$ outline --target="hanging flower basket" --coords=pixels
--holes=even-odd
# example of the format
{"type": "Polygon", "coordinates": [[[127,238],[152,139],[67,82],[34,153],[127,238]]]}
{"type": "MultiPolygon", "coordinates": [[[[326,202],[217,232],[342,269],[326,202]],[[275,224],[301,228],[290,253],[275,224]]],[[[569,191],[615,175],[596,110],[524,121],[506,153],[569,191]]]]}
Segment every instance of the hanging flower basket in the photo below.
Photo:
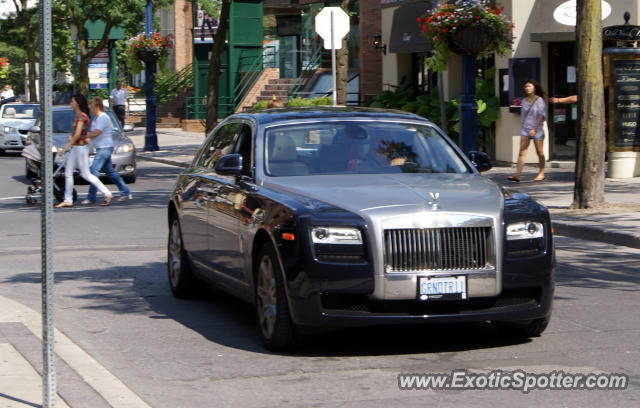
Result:
{"type": "Polygon", "coordinates": [[[128,56],[129,54],[128,63],[129,69],[133,74],[141,71],[143,67],[140,60],[148,64],[163,63],[168,56],[168,52],[172,47],[171,36],[167,37],[163,36],[158,33],[150,35],[142,34],[129,40],[128,56]]]}
{"type": "Polygon", "coordinates": [[[474,55],[481,57],[496,53],[503,55],[510,51],[513,41],[512,29],[513,25],[508,17],[502,14],[503,8],[497,8],[488,0],[458,0],[453,3],[447,3],[433,9],[426,15],[416,20],[421,27],[421,31],[434,45],[433,55],[426,60],[430,68],[436,71],[442,71],[446,69],[450,52],[465,55],[474,55]]]}
{"type": "Polygon", "coordinates": [[[446,44],[450,51],[462,55],[476,55],[481,53],[486,50],[491,43],[492,39],[492,31],[484,25],[477,25],[471,26],[462,27],[446,39],[446,44]]]}
{"type": "Polygon", "coordinates": [[[136,54],[138,58],[146,63],[155,63],[159,60],[160,56],[160,53],[151,49],[148,49],[140,48],[136,50],[136,54]]]}

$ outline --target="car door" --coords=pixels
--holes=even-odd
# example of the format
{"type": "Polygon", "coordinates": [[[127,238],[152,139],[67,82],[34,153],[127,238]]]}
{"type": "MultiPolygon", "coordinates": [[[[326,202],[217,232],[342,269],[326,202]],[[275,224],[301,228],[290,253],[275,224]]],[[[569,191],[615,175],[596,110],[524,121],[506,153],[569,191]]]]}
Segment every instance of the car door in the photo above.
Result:
{"type": "MultiPolygon", "coordinates": [[[[233,203],[227,193],[228,186],[235,184],[235,176],[223,175],[215,173],[215,167],[220,157],[233,152],[238,133],[242,126],[239,122],[229,122],[219,128],[210,149],[214,153],[208,161],[203,164],[206,169],[202,175],[199,187],[202,193],[207,199],[207,219],[206,224],[207,248],[205,260],[213,279],[220,281],[219,277],[232,278],[237,278],[238,275],[236,271],[238,263],[237,240],[237,228],[228,214],[233,209],[233,203]]],[[[226,286],[227,282],[219,282],[226,286]]]]}
{"type": "MultiPolygon", "coordinates": [[[[193,166],[183,175],[181,188],[182,194],[182,234],[184,247],[190,254],[193,261],[204,271],[208,270],[211,266],[208,260],[209,252],[209,233],[208,229],[210,201],[215,197],[215,192],[212,188],[209,175],[211,173],[210,164],[225,149],[225,145],[219,137],[219,129],[205,141],[199,152],[193,166]]],[[[233,147],[232,140],[226,142],[226,147],[229,151],[233,147]]]]}
{"type": "Polygon", "coordinates": [[[243,241],[246,237],[242,230],[243,207],[247,193],[245,179],[252,177],[252,128],[249,123],[239,123],[232,129],[237,135],[233,150],[233,154],[241,154],[243,158],[243,174],[239,177],[233,177],[232,180],[226,179],[217,185],[217,194],[212,207],[212,232],[210,236],[211,252],[219,261],[219,270],[238,283],[247,284],[248,280],[244,273],[245,261],[243,251],[243,241]]]}

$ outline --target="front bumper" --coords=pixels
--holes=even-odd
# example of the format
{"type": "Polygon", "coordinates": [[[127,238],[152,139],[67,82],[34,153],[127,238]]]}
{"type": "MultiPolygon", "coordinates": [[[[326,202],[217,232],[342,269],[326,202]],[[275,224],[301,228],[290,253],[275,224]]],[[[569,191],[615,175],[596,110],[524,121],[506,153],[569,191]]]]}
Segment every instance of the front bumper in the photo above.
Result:
{"type": "Polygon", "coordinates": [[[4,134],[0,132],[0,149],[5,150],[22,150],[25,146],[23,138],[16,132],[12,132],[8,134],[4,134]]]}

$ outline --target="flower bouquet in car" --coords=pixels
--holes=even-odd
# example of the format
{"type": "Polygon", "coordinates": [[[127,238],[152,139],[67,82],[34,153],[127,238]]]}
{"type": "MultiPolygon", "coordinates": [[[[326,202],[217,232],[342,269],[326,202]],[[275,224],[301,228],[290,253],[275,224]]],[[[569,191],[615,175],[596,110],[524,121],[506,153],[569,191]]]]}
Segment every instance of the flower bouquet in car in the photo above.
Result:
{"type": "Polygon", "coordinates": [[[129,40],[128,54],[129,58],[129,68],[134,73],[140,72],[142,68],[141,60],[148,64],[154,64],[159,62],[163,65],[168,56],[168,52],[172,47],[171,35],[166,37],[158,33],[154,33],[150,35],[142,34],[137,36],[129,40]]]}
{"type": "Polygon", "coordinates": [[[512,31],[514,26],[509,17],[502,14],[504,7],[497,7],[494,1],[486,0],[474,0],[468,1],[458,0],[453,3],[443,4],[431,10],[426,15],[417,18],[422,34],[432,41],[434,49],[433,54],[427,61],[430,68],[436,71],[442,71],[446,69],[450,51],[462,55],[473,55],[481,57],[496,53],[503,55],[510,51],[513,43],[513,36],[512,31]]]}

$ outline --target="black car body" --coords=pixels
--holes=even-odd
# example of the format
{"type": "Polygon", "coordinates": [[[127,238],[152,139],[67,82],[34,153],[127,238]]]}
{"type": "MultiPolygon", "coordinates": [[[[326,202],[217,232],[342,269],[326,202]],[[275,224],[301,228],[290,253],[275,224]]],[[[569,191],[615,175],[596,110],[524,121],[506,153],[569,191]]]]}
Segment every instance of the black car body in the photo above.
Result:
{"type": "Polygon", "coordinates": [[[487,156],[474,151],[468,159],[437,127],[423,118],[404,112],[358,108],[316,108],[291,110],[283,109],[233,115],[221,123],[204,142],[192,164],[178,179],[169,204],[169,275],[171,288],[176,296],[189,296],[202,279],[256,305],[261,336],[269,349],[286,348],[293,344],[300,328],[311,326],[331,327],[434,322],[492,321],[501,329],[528,336],[538,335],[546,328],[551,312],[554,287],[554,250],[548,210],[527,196],[505,191],[477,171],[490,168],[487,156]]]}

